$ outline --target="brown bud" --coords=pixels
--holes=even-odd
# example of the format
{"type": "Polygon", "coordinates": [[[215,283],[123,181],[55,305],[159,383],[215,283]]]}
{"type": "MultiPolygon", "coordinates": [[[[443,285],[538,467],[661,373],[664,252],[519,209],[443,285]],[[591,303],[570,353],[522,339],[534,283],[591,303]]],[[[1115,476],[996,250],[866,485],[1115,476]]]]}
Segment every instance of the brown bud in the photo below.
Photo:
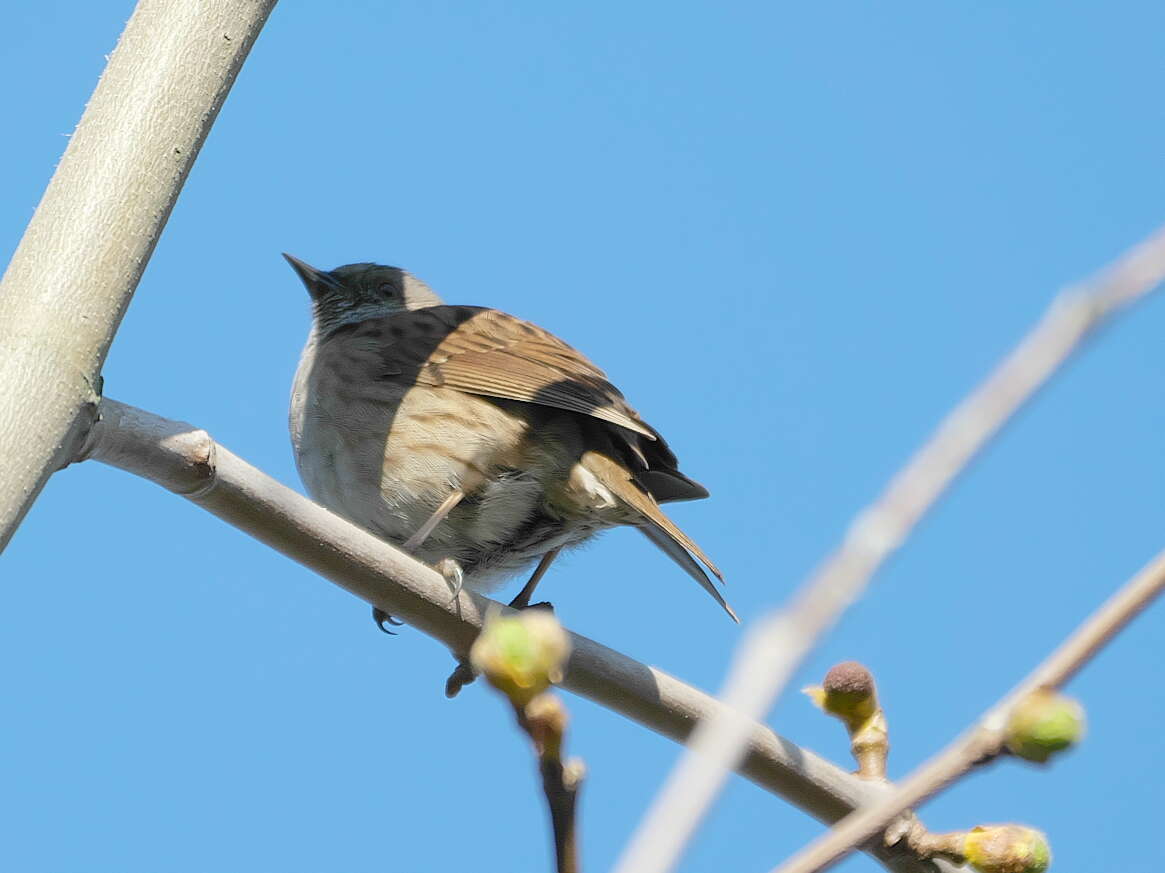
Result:
{"type": "Polygon", "coordinates": [[[852,731],[877,711],[877,704],[874,680],[869,670],[858,662],[851,661],[836,665],[828,671],[822,686],[805,689],[806,693],[826,712],[844,720],[852,731]]]}
{"type": "Polygon", "coordinates": [[[847,661],[834,666],[827,673],[823,683],[826,693],[830,695],[844,695],[862,698],[872,696],[875,692],[874,680],[869,670],[859,662],[853,661],[847,661]]]}

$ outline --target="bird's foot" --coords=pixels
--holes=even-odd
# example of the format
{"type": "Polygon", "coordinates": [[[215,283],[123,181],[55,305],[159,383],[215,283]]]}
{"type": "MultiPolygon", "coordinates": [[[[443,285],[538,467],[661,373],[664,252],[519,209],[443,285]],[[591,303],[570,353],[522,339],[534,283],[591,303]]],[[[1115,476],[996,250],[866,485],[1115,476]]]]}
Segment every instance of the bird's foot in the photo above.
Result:
{"type": "Polygon", "coordinates": [[[405,623],[394,618],[386,612],[377,607],[373,607],[372,614],[374,621],[379,629],[383,632],[389,635],[396,635],[396,632],[389,629],[384,625],[401,626],[405,623]]]}
{"type": "Polygon", "coordinates": [[[446,681],[445,686],[445,696],[450,699],[456,697],[463,687],[475,681],[476,674],[469,662],[464,660],[459,662],[446,681]]]}
{"type": "MultiPolygon", "coordinates": [[[[443,576],[452,593],[452,601],[458,604],[458,599],[464,585],[464,571],[460,564],[452,558],[445,558],[435,564],[435,568],[443,576]]],[[[457,695],[465,685],[472,683],[475,679],[476,675],[468,661],[462,660],[446,680],[445,687],[446,697],[451,699],[457,695]]]]}
{"type": "MultiPolygon", "coordinates": [[[[455,603],[464,585],[464,572],[459,563],[451,558],[444,558],[433,567],[443,576],[453,595],[452,599],[455,603]]],[[[397,635],[391,630],[385,625],[390,625],[395,627],[402,626],[403,622],[396,619],[383,610],[377,607],[373,607],[372,613],[374,621],[379,629],[383,632],[390,635],[397,635]]]]}
{"type": "MultiPolygon", "coordinates": [[[[464,572],[458,561],[446,557],[433,566],[444,578],[452,593],[452,600],[456,603],[464,586],[464,572]]],[[[450,698],[455,697],[465,685],[472,683],[477,676],[467,661],[461,661],[446,681],[445,690],[446,696],[450,698]]],[[[395,635],[394,631],[388,629],[385,625],[400,626],[404,624],[379,608],[373,607],[373,617],[379,629],[390,635],[395,635]]]]}
{"type": "Polygon", "coordinates": [[[452,602],[456,602],[464,586],[464,571],[460,564],[453,558],[443,558],[433,566],[444,578],[452,594],[452,602]]]}

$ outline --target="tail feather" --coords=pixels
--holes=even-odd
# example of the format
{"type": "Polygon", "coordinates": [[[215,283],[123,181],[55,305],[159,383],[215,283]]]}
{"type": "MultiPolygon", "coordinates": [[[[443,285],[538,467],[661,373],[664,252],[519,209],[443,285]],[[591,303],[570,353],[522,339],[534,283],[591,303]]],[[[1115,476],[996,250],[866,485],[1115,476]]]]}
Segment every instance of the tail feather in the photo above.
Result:
{"type": "Polygon", "coordinates": [[[638,517],[633,523],[655,544],[708,592],[735,621],[739,621],[735,613],[697,562],[692,558],[693,554],[723,583],[723,575],[703,550],[664,514],[653,497],[633,480],[631,472],[606,455],[596,452],[586,452],[581,460],[582,465],[593,474],[627,507],[633,510],[638,517]]]}
{"type": "Polygon", "coordinates": [[[666,554],[708,592],[733,620],[739,623],[739,618],[699,564],[692,558],[690,554],[660,528],[649,523],[639,527],[640,532],[666,554]]]}
{"type": "Polygon", "coordinates": [[[635,480],[641,485],[660,503],[674,501],[703,499],[709,496],[707,489],[693,480],[674,470],[657,470],[649,469],[635,473],[635,480]]]}

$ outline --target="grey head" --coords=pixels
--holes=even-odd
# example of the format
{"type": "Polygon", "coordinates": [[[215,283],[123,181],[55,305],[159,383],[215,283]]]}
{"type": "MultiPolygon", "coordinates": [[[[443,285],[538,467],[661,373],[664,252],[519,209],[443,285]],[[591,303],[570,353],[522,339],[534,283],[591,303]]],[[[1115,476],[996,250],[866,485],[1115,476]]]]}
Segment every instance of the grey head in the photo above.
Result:
{"type": "Polygon", "coordinates": [[[312,298],[315,322],[322,333],[327,333],[341,325],[442,304],[442,300],[423,282],[400,268],[372,263],[358,263],[345,265],[330,271],[319,270],[284,252],[285,258],[300,277],[312,298]]]}

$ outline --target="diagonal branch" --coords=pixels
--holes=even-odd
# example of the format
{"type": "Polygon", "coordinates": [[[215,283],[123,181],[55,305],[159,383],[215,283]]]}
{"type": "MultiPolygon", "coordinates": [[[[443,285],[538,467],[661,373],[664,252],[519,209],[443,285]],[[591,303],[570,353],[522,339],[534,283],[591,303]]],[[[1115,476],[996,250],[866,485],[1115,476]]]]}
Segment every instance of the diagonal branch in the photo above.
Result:
{"type": "Polygon", "coordinates": [[[234,80],[276,0],[141,0],[127,25],[78,126],[0,284],[0,481],[0,551],[6,544],[52,472],[69,461],[91,423],[99,394],[99,373],[112,339],[189,171],[234,80]]]}
{"type": "MultiPolygon", "coordinates": [[[[91,458],[147,478],[181,495],[384,611],[400,617],[463,657],[480,629],[487,609],[501,609],[500,604],[465,590],[452,602],[446,582],[434,570],[270,478],[213,441],[205,431],[106,399],[100,403],[100,415],[78,459],[91,458]]],[[[571,635],[572,653],[562,686],[682,743],[699,719],[708,718],[723,707],[714,698],[668,675],[579,635],[571,635]]],[[[783,797],[824,822],[833,822],[885,794],[886,787],[865,783],[758,724],[747,724],[747,751],[737,769],[760,786],[783,797]]],[[[889,869],[903,873],[932,873],[957,869],[946,862],[920,862],[904,851],[877,846],[871,849],[889,869]]]]}
{"type": "Polygon", "coordinates": [[[1165,552],[1162,552],[1091,616],[1008,695],[984,714],[974,726],[917,770],[880,801],[849,816],[827,834],[775,870],[774,873],[817,873],[839,860],[868,838],[884,830],[895,817],[932,795],[985,759],[998,755],[1004,744],[1006,726],[1013,708],[1033,691],[1043,688],[1058,688],[1070,679],[1165,588],[1165,552]]]}
{"type": "Polygon", "coordinates": [[[800,589],[788,607],[769,614],[756,624],[739,647],[721,696],[727,706],[716,719],[702,722],[694,732],[689,747],[664,785],[616,867],[616,873],[664,873],[673,866],[745,748],[748,723],[765,715],[815,642],[862,592],[869,580],[972,459],[1107,317],[1151,291],[1165,276],[1165,229],[1161,229],[1131,250],[1092,281],[1058,296],[1039,322],[992,374],[952,411],[871,506],[857,515],[841,544],[800,589]]]}

